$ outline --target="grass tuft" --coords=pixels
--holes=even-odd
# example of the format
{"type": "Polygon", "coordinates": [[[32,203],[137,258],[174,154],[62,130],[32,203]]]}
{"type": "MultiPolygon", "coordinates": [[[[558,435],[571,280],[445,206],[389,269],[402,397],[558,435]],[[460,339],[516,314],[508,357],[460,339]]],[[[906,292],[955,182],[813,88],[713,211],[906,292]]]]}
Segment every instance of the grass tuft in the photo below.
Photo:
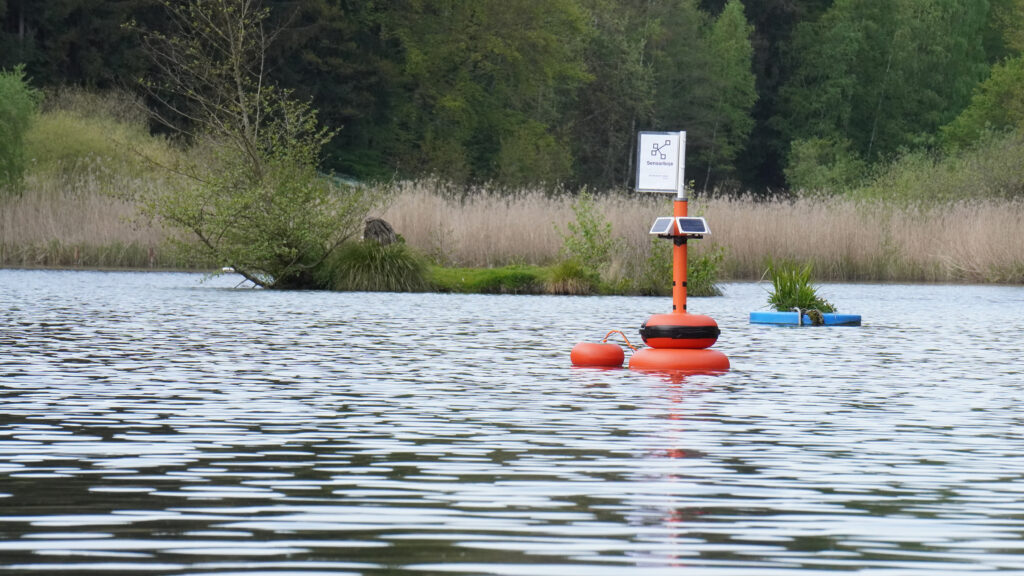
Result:
{"type": "Polygon", "coordinates": [[[430,280],[436,290],[441,292],[497,294],[538,294],[544,292],[544,280],[546,272],[544,268],[535,266],[512,265],[498,268],[451,268],[436,266],[430,268],[430,280]]]}
{"type": "Polygon", "coordinates": [[[404,243],[398,242],[384,245],[371,241],[349,242],[338,248],[320,272],[319,284],[326,288],[335,290],[392,292],[420,292],[431,288],[427,273],[428,267],[425,259],[404,243]]]}

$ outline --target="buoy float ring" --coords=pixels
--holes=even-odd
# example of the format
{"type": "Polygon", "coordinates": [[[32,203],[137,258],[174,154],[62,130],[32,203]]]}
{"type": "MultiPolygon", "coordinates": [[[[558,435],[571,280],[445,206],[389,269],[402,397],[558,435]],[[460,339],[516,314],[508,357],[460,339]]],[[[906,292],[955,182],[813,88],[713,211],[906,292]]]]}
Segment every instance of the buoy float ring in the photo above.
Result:
{"type": "Polygon", "coordinates": [[[720,334],[720,330],[715,320],[708,316],[684,313],[672,313],[670,314],[656,314],[650,317],[640,328],[640,335],[649,347],[661,349],[700,349],[709,348],[714,345],[720,334]]]}
{"type": "Polygon", "coordinates": [[[706,349],[656,348],[644,348],[634,353],[630,359],[629,368],[637,371],[676,372],[691,374],[719,374],[729,371],[730,363],[726,355],[716,350],[706,349]]]}
{"type": "Polygon", "coordinates": [[[619,345],[612,343],[590,343],[584,342],[574,346],[570,354],[572,366],[583,367],[622,367],[625,357],[623,349],[619,345]]]}

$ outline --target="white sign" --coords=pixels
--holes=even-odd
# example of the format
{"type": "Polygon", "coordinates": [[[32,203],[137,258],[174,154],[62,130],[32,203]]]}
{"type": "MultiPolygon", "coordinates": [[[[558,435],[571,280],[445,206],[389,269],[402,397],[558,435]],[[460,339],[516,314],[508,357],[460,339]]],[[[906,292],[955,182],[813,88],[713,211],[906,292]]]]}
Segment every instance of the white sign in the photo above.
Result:
{"type": "Polygon", "coordinates": [[[637,181],[636,191],[658,192],[682,194],[684,178],[686,132],[640,132],[638,139],[637,181]]]}

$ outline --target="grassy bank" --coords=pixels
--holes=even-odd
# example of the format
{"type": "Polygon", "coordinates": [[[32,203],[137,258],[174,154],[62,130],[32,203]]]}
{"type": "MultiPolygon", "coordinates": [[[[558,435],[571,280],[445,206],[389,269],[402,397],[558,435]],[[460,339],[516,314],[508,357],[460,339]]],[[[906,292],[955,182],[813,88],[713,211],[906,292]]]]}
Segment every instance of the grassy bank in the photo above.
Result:
{"type": "MultiPolygon", "coordinates": [[[[867,193],[772,202],[748,199],[698,198],[691,202],[690,214],[706,216],[713,234],[691,244],[691,258],[718,258],[719,280],[754,280],[762,278],[771,259],[811,263],[818,281],[977,282],[1024,283],[1024,204],[1001,183],[1002,195],[985,194],[929,205],[913,195],[901,193],[902,202],[880,201],[887,179],[878,178],[867,193]]],[[[138,219],[131,199],[140,188],[165,185],[165,173],[140,158],[139,149],[152,158],[172,157],[179,152],[169,142],[150,137],[130,102],[73,93],[52,96],[28,137],[30,165],[22,194],[0,196],[0,266],[179,268],[220,266],[214,262],[186,262],[164,247],[168,231],[138,219]]],[[[559,269],[567,226],[574,218],[575,196],[538,190],[498,191],[486,188],[465,188],[428,179],[387,185],[390,203],[381,214],[414,250],[427,257],[438,283],[455,292],[477,283],[497,282],[506,291],[520,283],[544,284],[544,291],[568,293],[581,290],[578,273],[559,269]],[[502,269],[478,279],[468,268],[502,269]]],[[[640,293],[659,293],[669,266],[669,242],[652,240],[647,231],[655,216],[671,214],[670,196],[607,193],[594,196],[596,212],[610,223],[617,244],[605,269],[595,271],[606,289],[640,293]]],[[[900,174],[914,168],[930,173],[944,168],[915,159],[900,174]]],[[[891,188],[911,186],[905,178],[888,177],[891,188]]]]}

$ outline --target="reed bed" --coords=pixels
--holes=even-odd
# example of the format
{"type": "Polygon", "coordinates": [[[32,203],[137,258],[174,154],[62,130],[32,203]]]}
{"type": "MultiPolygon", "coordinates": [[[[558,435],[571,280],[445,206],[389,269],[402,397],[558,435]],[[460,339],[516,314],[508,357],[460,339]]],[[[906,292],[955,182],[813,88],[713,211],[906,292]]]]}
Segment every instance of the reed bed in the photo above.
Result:
{"type": "MultiPolygon", "coordinates": [[[[839,198],[806,198],[772,203],[746,198],[697,198],[690,202],[690,214],[706,216],[713,234],[690,244],[694,258],[710,250],[724,250],[721,280],[761,280],[771,261],[787,260],[812,264],[817,281],[983,282],[1024,283],[1024,200],[968,200],[929,207],[892,205],[839,198]]],[[[182,268],[191,266],[165,248],[168,231],[137,219],[136,209],[116,192],[155,183],[76,169],[73,179],[63,178],[58,170],[30,176],[23,195],[0,199],[0,266],[135,267],[182,268]]],[[[559,261],[565,225],[573,220],[574,195],[536,190],[503,192],[480,188],[461,188],[430,180],[393,184],[386,189],[391,201],[379,215],[389,221],[408,244],[442,266],[493,267],[512,264],[549,265],[559,261]]],[[[628,277],[657,250],[666,250],[667,244],[646,234],[655,216],[671,214],[671,197],[622,193],[595,194],[594,202],[620,241],[606,278],[628,277]]]]}
{"type": "Polygon", "coordinates": [[[0,199],[0,266],[16,267],[182,268],[189,265],[167,248],[168,233],[159,226],[140,220],[135,206],[113,191],[148,185],[142,181],[110,175],[100,170],[76,169],[71,178],[59,171],[28,175],[23,194],[0,199]]]}
{"type": "MultiPolygon", "coordinates": [[[[899,205],[837,198],[805,198],[788,201],[764,202],[746,198],[699,198],[691,201],[689,214],[707,216],[712,235],[691,244],[694,256],[719,247],[726,252],[722,271],[725,279],[760,280],[772,260],[789,260],[812,264],[817,279],[833,281],[891,281],[1024,283],[1024,202],[1017,200],[969,200],[928,207],[899,205]]],[[[383,214],[410,245],[447,264],[461,266],[496,266],[514,263],[547,264],[557,260],[566,223],[573,219],[573,196],[536,190],[504,195],[484,190],[455,190],[443,184],[428,181],[402,183],[395,188],[393,200],[383,214]]],[[[611,273],[628,273],[631,264],[648,258],[654,245],[647,232],[655,216],[671,214],[671,197],[620,193],[597,194],[595,202],[622,242],[611,273]]]]}

